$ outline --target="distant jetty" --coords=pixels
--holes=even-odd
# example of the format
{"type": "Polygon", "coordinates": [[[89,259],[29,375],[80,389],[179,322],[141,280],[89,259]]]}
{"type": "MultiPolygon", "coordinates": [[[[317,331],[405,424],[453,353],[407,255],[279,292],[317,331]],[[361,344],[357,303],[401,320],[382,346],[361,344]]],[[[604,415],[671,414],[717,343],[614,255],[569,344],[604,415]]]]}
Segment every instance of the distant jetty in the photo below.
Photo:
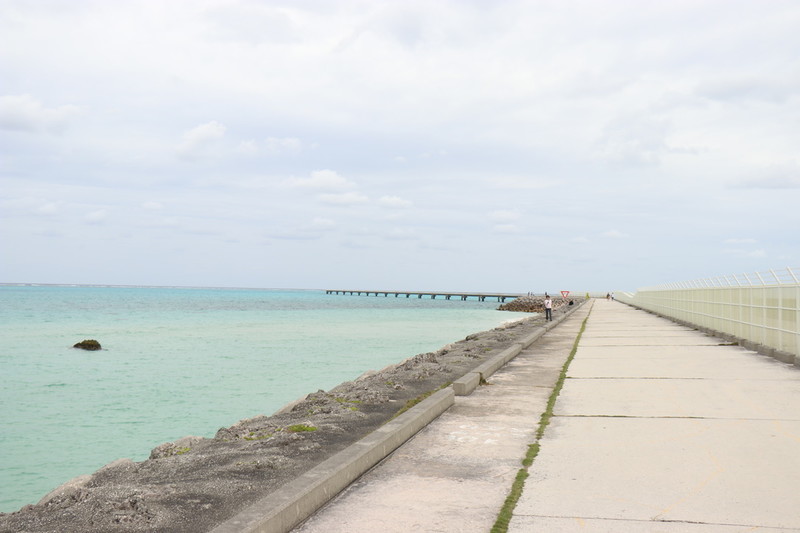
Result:
{"type": "Polygon", "coordinates": [[[504,302],[508,299],[516,299],[523,295],[519,293],[489,293],[467,292],[414,291],[398,291],[376,290],[342,290],[328,289],[325,294],[330,294],[377,296],[387,297],[391,295],[397,298],[401,296],[408,298],[415,296],[420,299],[424,297],[429,297],[433,299],[440,297],[446,300],[457,298],[463,301],[473,298],[481,302],[486,301],[487,298],[492,299],[496,298],[498,302],[504,302]]]}

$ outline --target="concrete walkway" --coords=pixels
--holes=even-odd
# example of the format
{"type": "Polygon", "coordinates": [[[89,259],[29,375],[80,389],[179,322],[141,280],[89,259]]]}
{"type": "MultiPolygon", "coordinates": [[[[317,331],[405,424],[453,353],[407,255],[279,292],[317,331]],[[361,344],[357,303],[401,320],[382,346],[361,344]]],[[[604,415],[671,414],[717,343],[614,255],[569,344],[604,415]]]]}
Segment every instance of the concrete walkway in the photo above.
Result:
{"type": "Polygon", "coordinates": [[[591,306],[587,304],[578,309],[491,377],[488,385],[481,386],[469,396],[458,396],[452,407],[347,489],[294,531],[299,533],[422,532],[477,532],[490,530],[520,468],[529,444],[534,442],[539,420],[584,319],[591,306]]]}
{"type": "Polygon", "coordinates": [[[509,527],[510,532],[689,532],[800,531],[800,369],[734,346],[720,346],[720,340],[619,303],[600,300],[595,303],[550,423],[509,527]]]}

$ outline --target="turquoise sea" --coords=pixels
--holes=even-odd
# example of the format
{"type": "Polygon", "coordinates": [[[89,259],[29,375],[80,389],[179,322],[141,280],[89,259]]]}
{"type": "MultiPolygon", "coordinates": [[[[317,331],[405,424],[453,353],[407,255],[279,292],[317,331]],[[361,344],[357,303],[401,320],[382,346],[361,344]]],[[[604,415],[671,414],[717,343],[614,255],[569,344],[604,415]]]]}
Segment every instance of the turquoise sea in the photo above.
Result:
{"type": "Polygon", "coordinates": [[[38,500],[55,487],[78,475],[90,473],[118,458],[146,459],[153,446],[188,435],[213,436],[218,429],[259,414],[269,414],[300,396],[353,379],[368,369],[377,369],[526,315],[496,311],[497,302],[331,295],[321,291],[283,290],[34,286],[0,285],[0,512],[9,512],[38,500]],[[96,338],[104,348],[99,352],[89,352],[72,348],[76,341],[96,338]]]}

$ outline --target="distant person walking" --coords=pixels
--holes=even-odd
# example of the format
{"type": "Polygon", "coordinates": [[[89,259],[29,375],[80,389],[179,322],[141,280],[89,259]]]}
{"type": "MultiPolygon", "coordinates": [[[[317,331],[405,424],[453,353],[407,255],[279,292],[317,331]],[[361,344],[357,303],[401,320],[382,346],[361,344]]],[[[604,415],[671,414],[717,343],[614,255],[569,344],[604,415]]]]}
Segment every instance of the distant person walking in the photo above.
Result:
{"type": "Polygon", "coordinates": [[[544,306],[546,318],[546,321],[552,321],[552,301],[549,295],[548,294],[545,298],[544,302],[544,306]]]}

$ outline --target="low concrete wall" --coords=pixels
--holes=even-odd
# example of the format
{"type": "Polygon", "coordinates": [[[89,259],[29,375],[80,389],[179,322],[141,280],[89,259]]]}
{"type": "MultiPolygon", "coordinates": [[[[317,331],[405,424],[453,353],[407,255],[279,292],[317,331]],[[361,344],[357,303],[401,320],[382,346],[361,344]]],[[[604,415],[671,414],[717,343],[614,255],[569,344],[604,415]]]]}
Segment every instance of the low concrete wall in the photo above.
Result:
{"type": "Polygon", "coordinates": [[[471,372],[461,378],[453,382],[452,387],[456,396],[465,396],[470,394],[480,385],[481,373],[471,372]]]}
{"type": "Polygon", "coordinates": [[[454,393],[451,387],[435,393],[416,406],[344,450],[323,462],[295,480],[213,529],[211,533],[284,533],[300,523],[360,476],[379,462],[421,429],[449,408],[454,402],[454,393]]]}

